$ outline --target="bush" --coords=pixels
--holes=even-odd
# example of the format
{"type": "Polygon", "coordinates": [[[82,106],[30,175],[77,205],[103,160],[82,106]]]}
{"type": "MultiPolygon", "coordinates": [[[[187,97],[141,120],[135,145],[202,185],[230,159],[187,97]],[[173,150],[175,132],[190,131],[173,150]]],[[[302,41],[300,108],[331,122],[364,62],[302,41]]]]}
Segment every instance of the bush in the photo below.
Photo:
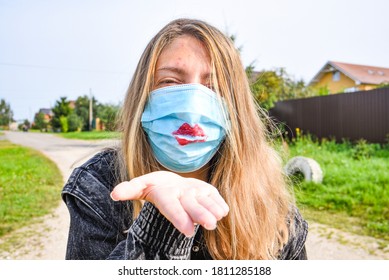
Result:
{"type": "Polygon", "coordinates": [[[359,139],[354,147],[353,146],[352,157],[357,160],[358,160],[370,158],[374,152],[374,147],[372,144],[368,144],[366,140],[364,139],[360,139],[360,141],[359,139]]]}
{"type": "Polygon", "coordinates": [[[67,117],[62,116],[58,119],[60,120],[60,125],[61,131],[66,133],[67,131],[68,133],[68,121],[67,117]]]}
{"type": "Polygon", "coordinates": [[[81,131],[81,129],[83,126],[83,120],[79,116],[74,113],[73,113],[69,115],[67,119],[68,125],[68,132],[81,131]]]}

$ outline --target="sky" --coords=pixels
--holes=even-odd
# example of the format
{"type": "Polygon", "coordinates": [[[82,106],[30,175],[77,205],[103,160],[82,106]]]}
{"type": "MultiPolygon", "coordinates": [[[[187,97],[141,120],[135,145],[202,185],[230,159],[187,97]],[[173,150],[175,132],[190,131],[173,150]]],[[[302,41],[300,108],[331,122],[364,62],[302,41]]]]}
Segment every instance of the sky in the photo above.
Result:
{"type": "Polygon", "coordinates": [[[0,99],[5,99],[10,105],[16,120],[32,120],[40,108],[50,108],[63,96],[73,101],[80,96],[92,94],[100,103],[119,104],[123,99],[139,58],[149,40],[166,24],[175,18],[186,17],[204,20],[228,34],[236,37],[236,45],[242,48],[241,55],[244,66],[253,64],[256,70],[271,70],[282,67],[294,79],[309,82],[327,61],[335,61],[385,67],[389,68],[389,26],[387,16],[389,9],[389,1],[385,0],[202,0],[145,0],[141,1],[125,0],[0,0],[0,99]]]}

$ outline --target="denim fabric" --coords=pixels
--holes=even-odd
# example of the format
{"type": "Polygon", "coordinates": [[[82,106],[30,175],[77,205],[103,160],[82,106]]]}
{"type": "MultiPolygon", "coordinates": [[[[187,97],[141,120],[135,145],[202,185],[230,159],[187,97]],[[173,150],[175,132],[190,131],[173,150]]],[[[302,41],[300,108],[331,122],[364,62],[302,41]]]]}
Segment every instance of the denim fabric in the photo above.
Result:
{"type": "MultiPolygon", "coordinates": [[[[98,259],[211,259],[203,239],[202,228],[197,226],[195,237],[187,238],[182,234],[150,203],[146,202],[137,219],[132,220],[132,205],[130,201],[124,202],[115,202],[110,197],[110,193],[119,182],[118,178],[115,173],[116,150],[107,150],[101,152],[93,157],[80,167],[76,168],[63,188],[62,197],[68,208],[71,218],[66,255],[66,259],[85,259],[89,260],[98,259]]],[[[280,259],[306,259],[305,241],[308,231],[308,226],[296,209],[295,221],[294,223],[296,234],[284,247],[279,256],[280,259]]]]}

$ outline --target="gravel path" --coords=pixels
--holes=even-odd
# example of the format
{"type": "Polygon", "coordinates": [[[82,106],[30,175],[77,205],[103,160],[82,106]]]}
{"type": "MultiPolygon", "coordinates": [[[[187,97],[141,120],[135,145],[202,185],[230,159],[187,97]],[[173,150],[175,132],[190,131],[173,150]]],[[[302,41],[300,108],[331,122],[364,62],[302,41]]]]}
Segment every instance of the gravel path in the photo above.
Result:
{"type": "MultiPolygon", "coordinates": [[[[5,242],[9,243],[15,236],[23,236],[23,238],[17,238],[18,242],[12,242],[12,246],[6,251],[0,251],[0,259],[19,259],[30,260],[34,259],[49,260],[59,260],[64,259],[69,222],[69,214],[62,200],[58,207],[50,214],[29,226],[16,231],[0,239],[0,243],[5,242]]],[[[310,222],[310,229],[307,243],[308,259],[319,259],[323,260],[338,259],[358,260],[373,259],[389,259],[389,247],[383,248],[379,241],[369,237],[364,237],[344,232],[318,224],[310,222]]],[[[104,147],[114,144],[112,141],[92,141],[70,140],[65,139],[48,134],[13,132],[6,132],[6,138],[14,143],[31,147],[40,151],[56,163],[61,171],[65,182],[70,175],[73,168],[79,165],[92,155],[104,147]]]]}

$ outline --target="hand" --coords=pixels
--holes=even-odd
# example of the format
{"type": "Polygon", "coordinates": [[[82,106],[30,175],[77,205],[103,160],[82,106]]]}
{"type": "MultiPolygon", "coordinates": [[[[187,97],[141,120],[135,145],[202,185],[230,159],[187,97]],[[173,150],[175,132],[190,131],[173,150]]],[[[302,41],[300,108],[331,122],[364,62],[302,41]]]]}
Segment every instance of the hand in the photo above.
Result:
{"type": "Polygon", "coordinates": [[[217,221],[221,219],[228,214],[229,208],[215,187],[203,181],[192,178],[185,178],[174,173],[166,171],[157,171],[133,179],[127,182],[123,182],[116,186],[111,194],[112,199],[117,201],[122,200],[146,200],[154,204],[165,217],[181,232],[187,236],[192,236],[194,232],[194,226],[196,223],[201,225],[208,230],[212,230],[216,228],[217,221]]]}

